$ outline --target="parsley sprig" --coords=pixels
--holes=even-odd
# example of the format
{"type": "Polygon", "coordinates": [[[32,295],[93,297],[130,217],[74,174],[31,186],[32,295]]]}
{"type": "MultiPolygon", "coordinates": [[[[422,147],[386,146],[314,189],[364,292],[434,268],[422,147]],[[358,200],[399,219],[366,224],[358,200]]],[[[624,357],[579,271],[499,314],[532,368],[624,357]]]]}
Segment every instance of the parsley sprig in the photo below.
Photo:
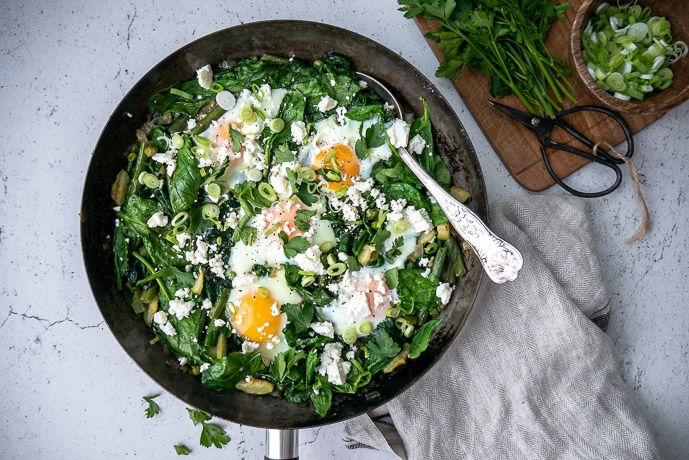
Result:
{"type": "Polygon", "coordinates": [[[565,62],[552,56],[544,44],[545,38],[553,22],[559,19],[565,21],[564,11],[570,7],[568,3],[557,5],[547,0],[398,0],[405,17],[410,18],[418,16],[438,21],[441,27],[425,36],[438,43],[439,48],[446,52],[435,76],[456,79],[469,64],[477,71],[490,76],[490,93],[494,98],[512,94],[516,95],[530,113],[552,116],[559,110],[564,95],[576,103],[574,96],[569,91],[574,89],[566,79],[571,73],[565,62]]]}
{"type": "Polygon", "coordinates": [[[211,415],[199,410],[187,409],[189,415],[195,426],[201,423],[202,427],[202,431],[200,439],[200,444],[206,447],[213,445],[217,448],[221,448],[231,440],[223,428],[215,424],[207,423],[212,417],[211,415]]]}
{"type": "Polygon", "coordinates": [[[144,396],[143,399],[148,403],[148,407],[146,409],[146,414],[147,418],[151,418],[155,415],[160,413],[160,409],[156,402],[152,400],[160,396],[160,394],[156,394],[151,396],[144,396]]]}

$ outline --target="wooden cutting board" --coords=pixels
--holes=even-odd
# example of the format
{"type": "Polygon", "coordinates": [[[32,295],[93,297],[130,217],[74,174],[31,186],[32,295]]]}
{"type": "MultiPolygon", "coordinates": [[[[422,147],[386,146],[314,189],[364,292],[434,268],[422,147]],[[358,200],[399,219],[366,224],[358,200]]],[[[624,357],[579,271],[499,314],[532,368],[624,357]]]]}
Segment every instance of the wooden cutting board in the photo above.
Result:
{"type": "MultiPolygon", "coordinates": [[[[454,82],[455,87],[498,155],[511,174],[520,185],[532,191],[541,191],[554,184],[544,164],[540,151],[540,143],[535,134],[520,124],[510,119],[487,103],[486,99],[494,99],[489,92],[489,77],[479,74],[470,65],[454,82]]],[[[600,114],[591,112],[580,112],[566,116],[567,121],[594,142],[604,140],[615,146],[624,140],[624,135],[618,125],[610,118],[600,114]]],[[[571,6],[566,13],[566,24],[559,21],[554,23],[545,43],[552,55],[569,62],[568,52],[572,22],[582,0],[569,0],[571,6]]],[[[578,156],[560,151],[548,150],[549,159],[554,170],[559,177],[563,178],[585,165],[588,161],[578,156]]],[[[661,117],[664,112],[651,115],[622,115],[634,134],[661,117]]],[[[577,89],[577,105],[596,105],[595,101],[582,89],[578,88],[574,77],[570,77],[570,81],[577,89]]],[[[439,27],[437,22],[418,17],[414,20],[423,34],[434,31],[439,27]]],[[[551,137],[559,142],[582,148],[583,146],[556,128],[551,137]]],[[[496,100],[506,105],[525,110],[518,98],[514,96],[508,96],[496,100]]],[[[427,40],[436,57],[441,61],[444,53],[433,41],[427,40]]],[[[561,107],[568,108],[576,105],[567,98],[561,107]]]]}

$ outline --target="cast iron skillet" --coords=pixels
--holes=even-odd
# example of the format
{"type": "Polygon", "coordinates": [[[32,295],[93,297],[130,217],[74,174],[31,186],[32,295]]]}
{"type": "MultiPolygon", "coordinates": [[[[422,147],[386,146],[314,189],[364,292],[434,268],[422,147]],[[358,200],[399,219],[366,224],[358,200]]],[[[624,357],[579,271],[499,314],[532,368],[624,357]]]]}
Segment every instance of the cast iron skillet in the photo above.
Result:
{"type": "Polygon", "coordinates": [[[394,52],[367,38],[347,30],[325,24],[301,21],[277,20],[239,25],[207,35],[179,49],[151,69],[126,95],[110,117],[94,150],[85,181],[81,212],[81,233],[83,254],[88,278],[97,303],[106,322],[120,344],[141,369],[169,392],[190,405],[232,422],[262,428],[289,429],[319,426],[336,422],[359,415],[389,401],[414,383],[437,362],[459,332],[473,304],[483,273],[475,255],[467,261],[468,274],[460,280],[449,306],[443,313],[446,318],[437,330],[427,351],[418,359],[409,361],[391,374],[379,374],[355,395],[334,394],[331,410],[326,417],[319,417],[310,402],[296,404],[268,395],[258,396],[232,390],[220,392],[204,387],[199,378],[167,366],[160,345],[150,346],[153,331],[131,315],[116,285],[110,241],[115,218],[109,189],[118,171],[127,164],[123,153],[135,139],[135,131],[147,119],[147,102],[150,95],[162,88],[194,76],[197,68],[209,63],[214,66],[225,59],[246,57],[268,53],[283,56],[292,56],[309,62],[331,50],[350,59],[354,68],[378,78],[397,94],[399,100],[418,116],[423,113],[422,96],[427,100],[430,110],[437,151],[448,163],[454,183],[469,190],[473,198],[470,205],[481,217],[486,218],[486,199],[485,186],[477,157],[462,125],[444,98],[422,74],[394,52]]]}

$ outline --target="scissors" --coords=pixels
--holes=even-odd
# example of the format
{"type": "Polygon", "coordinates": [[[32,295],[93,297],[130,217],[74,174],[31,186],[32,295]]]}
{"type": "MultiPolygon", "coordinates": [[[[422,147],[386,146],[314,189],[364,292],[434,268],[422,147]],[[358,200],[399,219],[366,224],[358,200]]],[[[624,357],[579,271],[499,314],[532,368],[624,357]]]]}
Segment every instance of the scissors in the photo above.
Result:
{"type": "Polygon", "coordinates": [[[594,198],[604,196],[615,190],[621,182],[623,174],[619,166],[624,160],[614,157],[607,151],[601,148],[596,148],[596,154],[593,153],[595,143],[586,137],[561,118],[569,114],[582,111],[592,111],[602,113],[610,117],[619,124],[625,135],[627,150],[623,155],[630,159],[634,151],[634,146],[632,134],[628,125],[619,115],[605,108],[594,106],[578,106],[558,112],[555,118],[546,118],[533,115],[489,100],[491,105],[528,128],[536,134],[540,140],[542,157],[549,173],[556,183],[568,192],[576,196],[588,198],[594,198]],[[599,192],[582,192],[574,189],[563,182],[554,172],[544,148],[551,148],[572,153],[609,168],[615,172],[616,178],[612,186],[599,192]],[[553,141],[550,136],[555,127],[559,127],[574,137],[593,151],[589,152],[553,141]]]}

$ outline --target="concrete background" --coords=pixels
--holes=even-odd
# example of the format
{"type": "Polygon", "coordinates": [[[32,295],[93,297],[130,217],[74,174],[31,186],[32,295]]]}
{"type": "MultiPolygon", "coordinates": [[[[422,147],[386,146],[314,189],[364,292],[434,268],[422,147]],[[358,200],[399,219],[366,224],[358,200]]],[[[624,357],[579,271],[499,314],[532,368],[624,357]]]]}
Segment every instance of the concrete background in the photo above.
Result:
{"type": "MultiPolygon", "coordinates": [[[[126,356],[104,325],[85,280],[79,245],[78,213],[82,183],[91,152],[107,118],[126,91],[158,61],[187,42],[217,30],[244,22],[282,18],[307,19],[343,26],[377,40],[403,56],[430,78],[450,101],[473,141],[483,168],[491,202],[506,195],[527,193],[508,175],[449,82],[433,77],[437,62],[412,22],[404,19],[392,0],[373,2],[365,0],[280,2],[263,0],[247,2],[209,1],[201,3],[164,1],[30,2],[4,2],[0,26],[0,126],[4,127],[0,169],[0,365],[4,370],[0,401],[0,447],[2,458],[169,458],[173,444],[184,443],[205,458],[262,458],[264,431],[225,423],[232,440],[222,451],[198,446],[199,430],[191,425],[183,403],[166,394],[157,399],[163,413],[146,421],[141,396],[161,391],[126,356]]],[[[607,283],[613,293],[610,335],[614,341],[627,383],[632,386],[668,459],[685,457],[689,451],[689,347],[686,273],[688,241],[687,185],[689,104],[684,104],[635,137],[643,190],[653,218],[653,232],[633,245],[623,243],[638,227],[640,214],[631,181],[626,177],[617,193],[588,202],[607,283]]],[[[392,458],[375,452],[347,451],[340,442],[341,424],[302,432],[302,458],[337,459],[392,458]]],[[[597,185],[595,168],[586,167],[573,179],[582,186],[597,185]]],[[[545,193],[563,194],[557,187],[545,193]]]]}

